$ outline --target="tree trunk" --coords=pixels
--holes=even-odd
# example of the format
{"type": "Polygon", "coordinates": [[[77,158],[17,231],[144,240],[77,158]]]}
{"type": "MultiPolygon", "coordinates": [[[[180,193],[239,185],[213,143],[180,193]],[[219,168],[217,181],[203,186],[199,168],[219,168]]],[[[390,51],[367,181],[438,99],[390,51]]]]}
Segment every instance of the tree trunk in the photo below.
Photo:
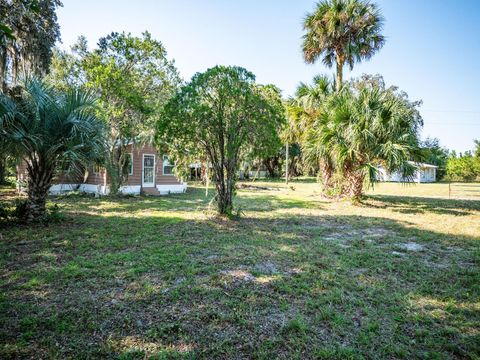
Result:
{"type": "Polygon", "coordinates": [[[126,160],[124,148],[120,146],[115,146],[111,149],[110,160],[110,164],[107,164],[107,171],[109,178],[109,195],[115,196],[120,193],[120,189],[125,182],[127,177],[125,173],[126,160]]]}
{"type": "Polygon", "coordinates": [[[27,193],[28,197],[26,207],[25,221],[29,222],[36,222],[45,220],[46,216],[46,201],[53,176],[53,170],[46,170],[38,167],[33,171],[29,171],[28,186],[27,193]]]}
{"type": "Polygon", "coordinates": [[[226,188],[225,187],[223,191],[217,191],[218,193],[217,206],[218,204],[218,212],[220,215],[224,215],[228,216],[232,215],[233,209],[232,199],[231,192],[226,188]]]}
{"type": "Polygon", "coordinates": [[[109,173],[108,171],[109,183],[109,195],[114,196],[118,195],[120,191],[121,183],[121,177],[119,173],[120,171],[117,165],[119,164],[113,164],[115,165],[111,166],[109,173]]]}
{"type": "Polygon", "coordinates": [[[344,58],[340,55],[337,54],[336,57],[336,90],[337,92],[341,90],[343,82],[343,74],[344,58]]]}
{"type": "Polygon", "coordinates": [[[276,178],[278,174],[281,174],[282,170],[280,166],[280,157],[278,156],[272,156],[272,157],[265,159],[263,162],[266,167],[269,179],[270,178],[276,178]]]}
{"type": "Polygon", "coordinates": [[[233,202],[234,172],[226,170],[223,168],[215,170],[217,195],[217,205],[219,214],[228,216],[232,215],[233,209],[233,202]]]}
{"type": "Polygon", "coordinates": [[[324,195],[328,195],[333,186],[332,182],[333,168],[331,163],[328,160],[322,159],[319,164],[321,175],[322,184],[323,190],[324,195]]]}
{"type": "Polygon", "coordinates": [[[297,165],[296,167],[298,160],[297,162],[297,157],[293,156],[295,157],[291,157],[290,163],[289,166],[289,176],[290,178],[299,176],[299,172],[297,170],[297,165]]]}
{"type": "Polygon", "coordinates": [[[362,197],[363,192],[364,174],[359,172],[356,172],[352,180],[353,180],[351,186],[351,191],[350,195],[353,199],[358,200],[362,197]]]}
{"type": "Polygon", "coordinates": [[[362,197],[363,189],[363,185],[365,176],[364,173],[359,170],[349,166],[345,170],[345,179],[347,182],[347,187],[346,191],[348,196],[354,200],[358,200],[362,197]]]}
{"type": "Polygon", "coordinates": [[[6,182],[6,162],[7,164],[6,156],[2,155],[0,155],[0,184],[5,184],[6,182]]]}
{"type": "Polygon", "coordinates": [[[268,177],[273,178],[275,177],[275,168],[272,164],[270,159],[265,159],[264,162],[264,164],[267,170],[268,176],[268,177]]]}
{"type": "Polygon", "coordinates": [[[5,46],[0,46],[0,89],[5,95],[7,92],[7,50],[5,46]]]}

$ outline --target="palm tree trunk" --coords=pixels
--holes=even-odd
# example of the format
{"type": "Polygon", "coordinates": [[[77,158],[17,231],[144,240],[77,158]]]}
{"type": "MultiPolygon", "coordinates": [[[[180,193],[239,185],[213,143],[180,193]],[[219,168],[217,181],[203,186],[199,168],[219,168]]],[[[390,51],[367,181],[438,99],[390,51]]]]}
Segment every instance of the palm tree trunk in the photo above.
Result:
{"type": "Polygon", "coordinates": [[[319,164],[321,175],[323,191],[324,195],[328,195],[329,191],[331,190],[333,185],[332,182],[333,168],[331,164],[328,160],[321,160],[319,164]]]}
{"type": "Polygon", "coordinates": [[[46,217],[46,201],[53,176],[53,170],[46,170],[38,168],[33,171],[29,171],[28,186],[27,194],[28,196],[26,208],[26,222],[35,222],[44,220],[46,217]]]}
{"type": "Polygon", "coordinates": [[[343,74],[344,60],[343,56],[337,54],[336,57],[336,90],[337,92],[341,90],[343,82],[343,74]]]}
{"type": "Polygon", "coordinates": [[[347,188],[345,189],[346,195],[354,200],[358,200],[361,198],[363,191],[363,186],[365,177],[364,173],[357,169],[352,166],[346,166],[344,170],[344,174],[347,184],[347,188]]]}
{"type": "Polygon", "coordinates": [[[359,172],[356,172],[352,180],[354,180],[353,181],[351,185],[351,194],[350,194],[353,199],[358,200],[362,197],[363,192],[364,174],[359,172]]]}

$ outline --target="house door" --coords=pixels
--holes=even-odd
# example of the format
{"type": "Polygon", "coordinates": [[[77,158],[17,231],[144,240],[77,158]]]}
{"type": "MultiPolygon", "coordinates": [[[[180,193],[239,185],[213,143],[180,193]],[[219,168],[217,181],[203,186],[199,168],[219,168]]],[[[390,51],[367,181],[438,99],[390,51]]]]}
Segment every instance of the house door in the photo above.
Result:
{"type": "Polygon", "coordinates": [[[142,185],[144,187],[154,187],[155,185],[155,155],[144,154],[143,157],[143,164],[142,185]]]}
{"type": "Polygon", "coordinates": [[[427,179],[428,169],[424,168],[425,169],[420,169],[420,182],[425,182],[427,179]]]}

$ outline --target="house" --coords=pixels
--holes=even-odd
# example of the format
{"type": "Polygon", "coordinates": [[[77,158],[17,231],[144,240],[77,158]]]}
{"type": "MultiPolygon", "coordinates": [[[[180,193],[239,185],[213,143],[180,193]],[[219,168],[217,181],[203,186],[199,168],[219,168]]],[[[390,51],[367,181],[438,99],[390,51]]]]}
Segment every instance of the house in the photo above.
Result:
{"type": "Polygon", "coordinates": [[[389,173],[381,166],[377,168],[378,172],[377,177],[378,181],[393,182],[408,182],[427,183],[436,182],[436,170],[438,167],[430,164],[413,162],[408,162],[417,168],[411,178],[407,178],[403,177],[400,171],[389,173]]]}
{"type": "MultiPolygon", "coordinates": [[[[181,193],[186,191],[187,184],[173,174],[173,165],[168,161],[168,156],[159,154],[155,148],[151,145],[131,144],[127,146],[128,166],[128,176],[126,181],[120,189],[123,194],[138,194],[143,193],[151,195],[162,195],[172,193],[181,193]]],[[[54,183],[50,189],[50,194],[57,194],[72,191],[77,191],[100,194],[108,194],[110,190],[109,187],[109,178],[104,168],[96,166],[92,166],[92,168],[85,172],[84,176],[77,176],[60,174],[54,181],[54,183]]],[[[24,161],[17,168],[17,181],[19,188],[26,180],[26,162],[24,161]]]]}

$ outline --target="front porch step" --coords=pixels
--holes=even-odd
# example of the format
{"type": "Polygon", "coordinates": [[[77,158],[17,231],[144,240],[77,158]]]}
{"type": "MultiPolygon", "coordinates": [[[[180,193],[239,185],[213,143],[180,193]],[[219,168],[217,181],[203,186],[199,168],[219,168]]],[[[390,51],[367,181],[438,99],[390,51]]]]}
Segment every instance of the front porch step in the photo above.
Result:
{"type": "Polygon", "coordinates": [[[150,196],[160,196],[160,193],[156,187],[142,187],[141,191],[142,193],[142,194],[150,196]]]}

